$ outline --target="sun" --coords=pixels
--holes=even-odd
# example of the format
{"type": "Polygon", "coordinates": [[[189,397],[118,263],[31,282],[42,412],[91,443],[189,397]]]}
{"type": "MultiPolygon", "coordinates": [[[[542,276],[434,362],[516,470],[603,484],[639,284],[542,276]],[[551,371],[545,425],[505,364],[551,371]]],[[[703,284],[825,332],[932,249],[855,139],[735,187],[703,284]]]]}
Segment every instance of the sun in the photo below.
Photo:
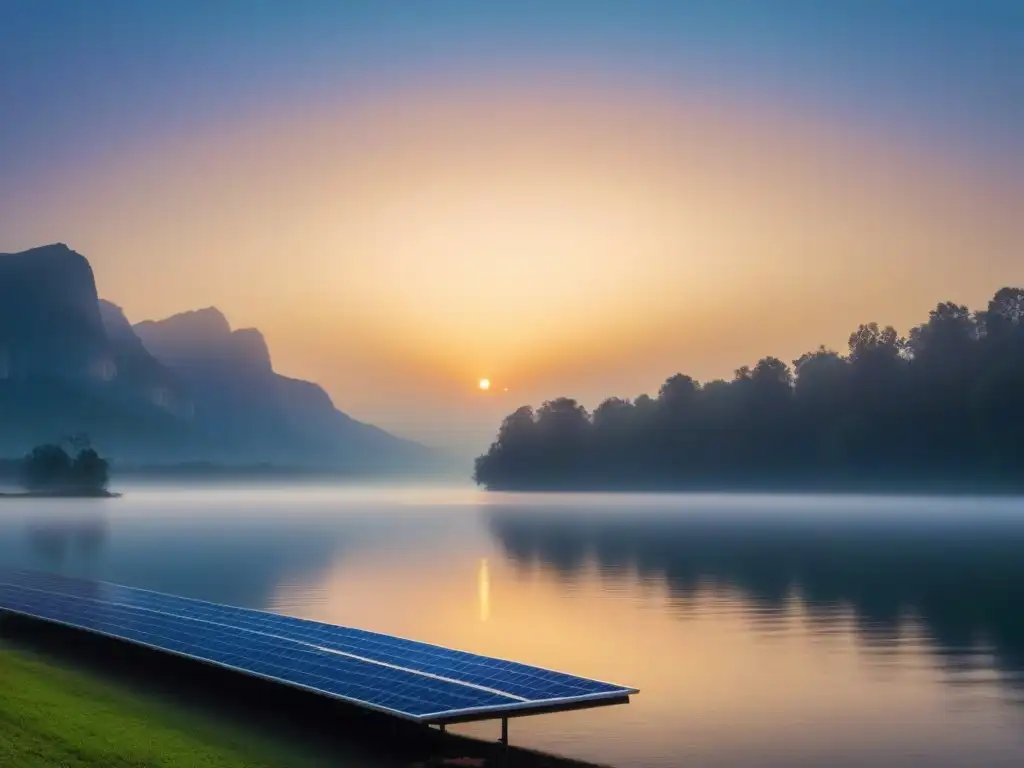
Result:
{"type": "Polygon", "coordinates": [[[479,390],[486,391],[490,389],[491,383],[489,379],[485,378],[481,378],[478,383],[479,390]]]}

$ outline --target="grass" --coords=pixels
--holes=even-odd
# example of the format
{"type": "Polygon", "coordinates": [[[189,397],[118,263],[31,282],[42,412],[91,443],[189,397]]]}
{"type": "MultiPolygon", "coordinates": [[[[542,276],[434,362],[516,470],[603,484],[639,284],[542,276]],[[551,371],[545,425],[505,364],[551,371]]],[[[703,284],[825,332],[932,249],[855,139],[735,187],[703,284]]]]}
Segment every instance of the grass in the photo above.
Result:
{"type": "Polygon", "coordinates": [[[495,745],[450,733],[441,738],[437,732],[353,709],[341,709],[326,699],[232,673],[119,644],[69,630],[8,617],[0,637],[0,768],[327,768],[408,768],[412,766],[502,766],[506,768],[594,768],[598,766],[514,747],[500,754],[495,745]]]}
{"type": "Polygon", "coordinates": [[[282,754],[282,748],[262,743],[246,732],[196,717],[163,703],[100,681],[80,672],[57,667],[18,650],[0,647],[0,766],[7,768],[142,768],[284,768],[314,765],[310,760],[300,756],[282,754]]]}

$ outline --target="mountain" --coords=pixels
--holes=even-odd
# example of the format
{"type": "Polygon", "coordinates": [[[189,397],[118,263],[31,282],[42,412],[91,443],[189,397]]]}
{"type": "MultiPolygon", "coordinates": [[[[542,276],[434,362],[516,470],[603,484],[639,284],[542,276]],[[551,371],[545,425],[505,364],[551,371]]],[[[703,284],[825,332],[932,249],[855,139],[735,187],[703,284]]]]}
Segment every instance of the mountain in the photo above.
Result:
{"type": "Polygon", "coordinates": [[[92,270],[87,259],[60,242],[18,253],[0,254],[0,424],[0,451],[9,456],[21,454],[39,442],[59,440],[74,432],[88,432],[103,450],[124,454],[152,455],[157,444],[162,452],[181,448],[187,438],[180,419],[170,408],[159,405],[164,392],[176,392],[169,373],[146,352],[127,353],[107,335],[92,270]]]}
{"type": "Polygon", "coordinates": [[[85,378],[102,367],[107,341],[98,306],[95,280],[88,260],[61,243],[17,253],[0,254],[0,374],[3,378],[20,379],[36,376],[54,376],[64,378],[85,378]]]}
{"type": "Polygon", "coordinates": [[[275,374],[281,404],[290,427],[319,445],[329,446],[347,463],[358,464],[365,460],[361,455],[365,451],[368,457],[381,454],[390,454],[399,465],[414,465],[422,462],[426,457],[423,447],[411,441],[399,439],[378,427],[356,420],[336,408],[329,395],[318,384],[275,374]]]}
{"type": "Polygon", "coordinates": [[[355,420],[337,409],[326,391],[314,383],[284,376],[274,371],[268,346],[262,334],[254,328],[232,329],[226,317],[214,307],[185,312],[160,321],[144,321],[134,326],[134,331],[148,350],[164,365],[185,382],[195,398],[195,419],[236,440],[235,450],[260,453],[269,460],[284,461],[298,459],[307,464],[324,466],[339,465],[354,469],[397,468],[428,457],[427,449],[355,420]]]}
{"type": "Polygon", "coordinates": [[[213,307],[132,325],[118,305],[98,299],[94,274],[86,257],[59,243],[0,257],[0,455],[20,455],[39,442],[58,441],[72,433],[87,432],[100,450],[125,463],[205,462],[272,463],[349,472],[390,471],[425,465],[433,455],[428,449],[355,420],[335,408],[328,394],[316,384],[276,374],[267,343],[256,328],[232,330],[224,315],[213,307]]]}
{"type": "Polygon", "coordinates": [[[276,398],[276,386],[268,349],[261,334],[252,329],[232,331],[225,316],[213,307],[179,314],[161,321],[144,321],[134,326],[134,332],[144,346],[162,364],[182,380],[193,397],[196,420],[214,435],[219,436],[224,454],[271,460],[297,458],[306,461],[314,456],[312,449],[304,451],[287,432],[287,424],[276,398]]]}
{"type": "Polygon", "coordinates": [[[107,336],[108,354],[114,381],[124,386],[124,396],[140,396],[155,405],[186,421],[194,420],[194,403],[188,389],[183,382],[149,352],[135,333],[131,324],[120,307],[106,300],[99,300],[100,316],[107,336]]]}

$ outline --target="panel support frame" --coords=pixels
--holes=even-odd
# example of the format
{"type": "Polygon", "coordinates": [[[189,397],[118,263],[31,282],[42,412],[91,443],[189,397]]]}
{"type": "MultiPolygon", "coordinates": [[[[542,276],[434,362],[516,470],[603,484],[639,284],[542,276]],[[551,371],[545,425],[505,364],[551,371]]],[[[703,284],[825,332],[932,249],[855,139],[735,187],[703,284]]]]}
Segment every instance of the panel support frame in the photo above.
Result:
{"type": "Polygon", "coordinates": [[[558,703],[547,705],[542,704],[532,708],[510,709],[494,711],[483,711],[475,713],[460,714],[444,717],[432,717],[426,721],[432,724],[454,724],[533,716],[618,705],[630,703],[630,694],[623,694],[600,699],[589,699],[576,702],[558,703]]]}

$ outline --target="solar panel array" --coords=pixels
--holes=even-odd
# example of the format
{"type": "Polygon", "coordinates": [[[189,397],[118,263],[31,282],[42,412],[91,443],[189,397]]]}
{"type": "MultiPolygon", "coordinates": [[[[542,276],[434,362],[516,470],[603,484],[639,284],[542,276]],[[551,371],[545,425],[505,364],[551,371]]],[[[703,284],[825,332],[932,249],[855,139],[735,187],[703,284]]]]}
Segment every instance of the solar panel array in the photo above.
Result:
{"type": "Polygon", "coordinates": [[[414,720],[433,721],[476,715],[500,716],[502,711],[555,708],[624,697],[636,690],[527,665],[372,632],[105,583],[29,571],[0,571],[0,609],[28,615],[268,678],[414,720]]]}

